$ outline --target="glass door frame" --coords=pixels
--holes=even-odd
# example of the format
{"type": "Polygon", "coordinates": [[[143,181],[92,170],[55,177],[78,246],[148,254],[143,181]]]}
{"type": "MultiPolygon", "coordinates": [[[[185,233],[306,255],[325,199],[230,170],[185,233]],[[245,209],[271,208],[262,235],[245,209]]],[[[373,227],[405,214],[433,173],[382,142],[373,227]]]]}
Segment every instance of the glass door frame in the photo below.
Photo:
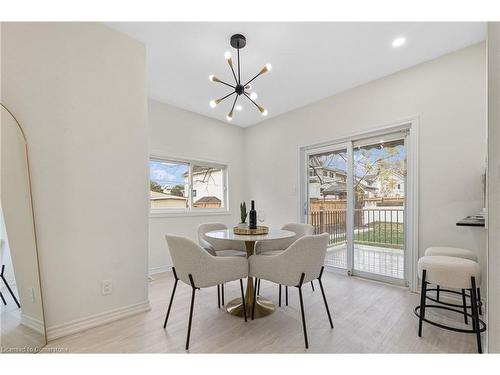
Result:
{"type": "Polygon", "coordinates": [[[299,177],[300,195],[298,211],[299,221],[304,223],[308,222],[309,204],[309,177],[309,156],[325,151],[347,150],[347,198],[346,221],[347,239],[346,250],[347,266],[346,270],[328,265],[327,269],[390,283],[409,286],[410,290],[416,292],[418,283],[416,268],[418,257],[418,136],[418,117],[409,120],[374,130],[357,133],[334,140],[311,145],[299,146],[299,177]],[[374,137],[381,137],[399,133],[401,134],[405,144],[407,163],[407,173],[405,185],[404,224],[405,237],[404,244],[405,253],[404,260],[404,280],[354,270],[354,196],[353,191],[354,181],[353,170],[354,172],[353,150],[355,142],[364,141],[374,137]]]}

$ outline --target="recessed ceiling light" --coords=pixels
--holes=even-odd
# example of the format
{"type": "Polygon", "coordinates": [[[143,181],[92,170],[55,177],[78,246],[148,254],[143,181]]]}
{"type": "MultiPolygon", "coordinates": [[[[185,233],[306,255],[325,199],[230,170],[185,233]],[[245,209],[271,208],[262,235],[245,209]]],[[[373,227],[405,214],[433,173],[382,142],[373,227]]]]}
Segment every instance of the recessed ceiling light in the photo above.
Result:
{"type": "Polygon", "coordinates": [[[236,105],[235,108],[235,110],[240,111],[244,108],[240,105],[236,105]]]}
{"type": "Polygon", "coordinates": [[[406,42],[406,38],[404,37],[398,37],[393,40],[392,45],[395,49],[396,48],[403,46],[406,42]]]}

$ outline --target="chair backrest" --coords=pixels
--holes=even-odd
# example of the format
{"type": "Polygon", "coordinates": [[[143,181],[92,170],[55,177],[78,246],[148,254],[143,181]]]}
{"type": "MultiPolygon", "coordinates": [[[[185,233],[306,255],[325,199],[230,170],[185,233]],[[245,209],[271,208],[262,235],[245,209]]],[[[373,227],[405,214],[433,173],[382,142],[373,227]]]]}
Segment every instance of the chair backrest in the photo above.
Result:
{"type": "Polygon", "coordinates": [[[303,282],[305,283],[318,278],[325,259],[329,238],[329,233],[325,233],[317,235],[306,235],[300,238],[291,245],[282,253],[278,256],[283,262],[282,272],[284,272],[284,276],[283,284],[290,285],[299,281],[301,273],[305,273],[305,278],[303,282]]]}
{"type": "Polygon", "coordinates": [[[199,225],[198,230],[198,237],[200,244],[204,241],[208,242],[215,250],[226,250],[230,249],[237,250],[246,251],[244,243],[239,241],[231,241],[211,238],[205,235],[208,232],[218,230],[223,230],[228,229],[226,225],[222,223],[213,222],[211,223],[204,223],[199,225]]]}
{"type": "Polygon", "coordinates": [[[209,261],[212,256],[192,240],[186,237],[167,234],[166,239],[172,262],[178,278],[186,284],[190,285],[189,274],[192,274],[193,278],[196,280],[203,277],[205,266],[209,261]]]}
{"type": "Polygon", "coordinates": [[[278,250],[284,250],[292,244],[298,239],[306,235],[312,235],[314,232],[314,227],[309,224],[290,223],[285,225],[281,228],[284,230],[288,230],[297,234],[292,237],[283,239],[257,242],[256,247],[256,253],[262,253],[267,251],[278,250]]]}

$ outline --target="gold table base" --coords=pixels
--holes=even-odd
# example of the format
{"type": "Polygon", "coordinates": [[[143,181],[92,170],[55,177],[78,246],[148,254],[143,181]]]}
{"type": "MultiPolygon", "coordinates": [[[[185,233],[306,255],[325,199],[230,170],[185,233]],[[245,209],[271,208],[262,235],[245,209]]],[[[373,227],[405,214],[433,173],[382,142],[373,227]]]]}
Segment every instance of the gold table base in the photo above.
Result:
{"type": "MultiPolygon", "coordinates": [[[[254,318],[259,318],[264,317],[271,314],[275,311],[275,306],[272,302],[261,297],[257,297],[255,308],[254,318]]],[[[243,304],[241,298],[237,298],[232,300],[228,303],[226,307],[226,311],[232,315],[240,317],[244,317],[243,310],[243,304]]],[[[247,318],[251,320],[252,305],[247,302],[246,306],[247,314],[247,318]]]]}
{"type": "MultiPolygon", "coordinates": [[[[261,297],[257,297],[257,300],[255,306],[254,318],[264,317],[273,313],[276,308],[272,302],[261,297]]],[[[245,303],[247,314],[247,319],[251,319],[251,314],[254,295],[253,277],[248,277],[245,298],[245,303]]],[[[227,312],[235,316],[244,317],[242,298],[237,298],[232,300],[227,304],[226,309],[227,312]]],[[[254,254],[255,241],[245,241],[247,253],[247,258],[254,254]]]]}

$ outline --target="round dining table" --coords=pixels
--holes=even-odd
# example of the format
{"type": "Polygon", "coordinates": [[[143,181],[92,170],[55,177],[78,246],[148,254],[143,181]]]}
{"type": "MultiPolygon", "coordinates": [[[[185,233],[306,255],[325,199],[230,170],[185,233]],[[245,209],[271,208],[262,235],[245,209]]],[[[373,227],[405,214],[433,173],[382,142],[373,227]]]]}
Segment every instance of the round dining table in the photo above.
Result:
{"type": "MultiPolygon", "coordinates": [[[[216,239],[240,242],[244,242],[245,244],[247,254],[247,258],[254,254],[255,244],[258,241],[265,241],[288,238],[295,236],[294,232],[286,230],[269,230],[269,233],[260,235],[239,235],[234,233],[232,229],[227,229],[223,230],[218,230],[207,232],[206,236],[216,239]]],[[[244,304],[241,298],[237,298],[230,301],[226,306],[226,311],[235,316],[243,317],[244,315],[243,308],[246,308],[247,316],[251,316],[251,312],[254,296],[254,291],[253,278],[249,276],[248,278],[244,304]]],[[[272,314],[275,310],[275,306],[272,302],[257,295],[254,318],[259,318],[272,314]]]]}

